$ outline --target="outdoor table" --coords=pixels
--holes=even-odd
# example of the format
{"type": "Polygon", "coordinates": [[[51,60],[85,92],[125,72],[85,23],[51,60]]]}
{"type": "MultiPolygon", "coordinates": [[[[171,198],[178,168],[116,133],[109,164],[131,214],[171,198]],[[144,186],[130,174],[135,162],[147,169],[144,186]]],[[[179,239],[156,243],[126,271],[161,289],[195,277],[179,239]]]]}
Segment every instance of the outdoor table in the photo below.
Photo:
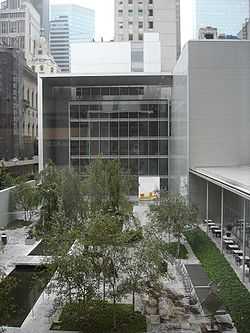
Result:
{"type": "Polygon", "coordinates": [[[234,257],[236,258],[238,255],[243,254],[243,251],[241,250],[233,250],[232,252],[234,257]]]}
{"type": "Polygon", "coordinates": [[[238,250],[239,251],[241,251],[238,253],[244,253],[238,248],[240,247],[236,244],[231,244],[233,245],[228,245],[229,250],[231,251],[233,255],[236,255],[238,250]]]}
{"type": "MultiPolygon", "coordinates": [[[[242,255],[238,255],[238,260],[239,264],[242,264],[243,262],[243,253],[242,255]]],[[[245,262],[249,262],[250,261],[250,257],[249,256],[245,256],[245,262]]]]}
{"type": "Polygon", "coordinates": [[[215,234],[216,238],[218,237],[221,238],[222,230],[220,229],[214,229],[212,232],[215,234]]]}
{"type": "Polygon", "coordinates": [[[218,229],[219,227],[216,225],[212,226],[209,227],[212,232],[214,229],[218,229]]]}
{"type": "Polygon", "coordinates": [[[234,244],[234,241],[231,239],[225,239],[224,237],[223,241],[225,244],[232,245],[234,244]]]}

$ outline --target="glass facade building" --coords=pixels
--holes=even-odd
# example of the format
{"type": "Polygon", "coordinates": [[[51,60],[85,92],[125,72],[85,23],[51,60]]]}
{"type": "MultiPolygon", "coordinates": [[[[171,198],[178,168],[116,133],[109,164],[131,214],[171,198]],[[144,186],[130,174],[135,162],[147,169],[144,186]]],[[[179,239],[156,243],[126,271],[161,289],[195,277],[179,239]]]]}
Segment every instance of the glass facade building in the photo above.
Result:
{"type": "Polygon", "coordinates": [[[199,30],[202,27],[210,26],[218,28],[218,33],[224,33],[227,35],[237,35],[241,29],[244,22],[246,18],[249,18],[249,0],[193,0],[194,2],[195,13],[194,28],[195,37],[198,38],[199,30]]]}
{"type": "Polygon", "coordinates": [[[91,9],[76,5],[70,4],[66,4],[64,5],[60,4],[58,5],[52,5],[50,13],[50,19],[53,20],[61,16],[68,16],[69,24],[70,43],[79,42],[85,42],[92,41],[95,36],[95,11],[91,9]]]}
{"type": "Polygon", "coordinates": [[[144,75],[136,76],[90,77],[68,77],[42,78],[43,92],[43,103],[42,118],[43,128],[42,141],[43,161],[40,161],[40,166],[46,164],[50,159],[60,166],[70,166],[82,173],[91,160],[99,157],[107,159],[118,159],[125,173],[129,172],[132,176],[157,176],[161,178],[161,187],[168,188],[168,150],[170,131],[170,116],[171,106],[169,101],[171,76],[148,76],[144,75]]]}

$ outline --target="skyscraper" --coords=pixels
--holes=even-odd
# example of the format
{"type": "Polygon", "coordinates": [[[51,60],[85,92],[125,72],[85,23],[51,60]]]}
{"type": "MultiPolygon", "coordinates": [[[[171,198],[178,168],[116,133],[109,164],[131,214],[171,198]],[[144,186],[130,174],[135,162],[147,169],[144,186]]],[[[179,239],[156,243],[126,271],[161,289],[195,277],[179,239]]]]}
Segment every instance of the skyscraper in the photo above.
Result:
{"type": "Polygon", "coordinates": [[[62,72],[70,72],[70,54],[69,25],[69,21],[68,16],[59,16],[50,22],[50,46],[51,54],[54,58],[57,64],[60,68],[62,72]]]}
{"type": "Polygon", "coordinates": [[[67,16],[69,23],[69,35],[70,43],[77,42],[82,42],[91,41],[95,36],[95,11],[91,9],[76,5],[72,4],[67,4],[65,5],[52,5],[51,8],[50,18],[53,20],[58,17],[63,16],[67,16]]]}
{"type": "Polygon", "coordinates": [[[162,71],[172,71],[180,52],[180,0],[131,0],[115,0],[115,41],[130,41],[141,42],[144,38],[144,32],[158,32],[160,36],[161,50],[162,71]]]}
{"type": "Polygon", "coordinates": [[[211,26],[218,28],[218,33],[224,33],[227,35],[236,35],[241,29],[245,19],[249,17],[249,0],[195,0],[195,5],[194,32],[197,39],[200,27],[204,27],[211,26]]]}
{"type": "Polygon", "coordinates": [[[47,38],[45,39],[49,40],[49,0],[27,0],[33,5],[40,15],[41,26],[42,34],[47,38]]]}

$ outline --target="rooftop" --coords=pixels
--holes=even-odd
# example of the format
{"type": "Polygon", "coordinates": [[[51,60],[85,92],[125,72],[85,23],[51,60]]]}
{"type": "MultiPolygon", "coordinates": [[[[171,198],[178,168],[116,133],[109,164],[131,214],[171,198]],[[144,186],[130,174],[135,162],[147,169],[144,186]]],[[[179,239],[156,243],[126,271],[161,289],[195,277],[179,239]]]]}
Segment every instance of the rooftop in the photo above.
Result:
{"type": "Polygon", "coordinates": [[[250,165],[244,165],[242,166],[234,166],[212,167],[202,167],[191,169],[190,172],[203,178],[213,183],[223,187],[237,194],[250,199],[250,165]]]}

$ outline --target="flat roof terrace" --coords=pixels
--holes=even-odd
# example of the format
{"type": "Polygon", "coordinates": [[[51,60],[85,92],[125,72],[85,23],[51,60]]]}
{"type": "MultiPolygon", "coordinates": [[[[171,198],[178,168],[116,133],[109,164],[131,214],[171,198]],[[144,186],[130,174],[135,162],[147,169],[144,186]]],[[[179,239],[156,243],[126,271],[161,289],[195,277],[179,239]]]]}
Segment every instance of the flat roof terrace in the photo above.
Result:
{"type": "Polygon", "coordinates": [[[200,177],[210,182],[220,186],[234,193],[247,199],[250,199],[250,165],[244,165],[242,166],[236,166],[214,167],[202,167],[190,169],[190,173],[200,177]]]}

